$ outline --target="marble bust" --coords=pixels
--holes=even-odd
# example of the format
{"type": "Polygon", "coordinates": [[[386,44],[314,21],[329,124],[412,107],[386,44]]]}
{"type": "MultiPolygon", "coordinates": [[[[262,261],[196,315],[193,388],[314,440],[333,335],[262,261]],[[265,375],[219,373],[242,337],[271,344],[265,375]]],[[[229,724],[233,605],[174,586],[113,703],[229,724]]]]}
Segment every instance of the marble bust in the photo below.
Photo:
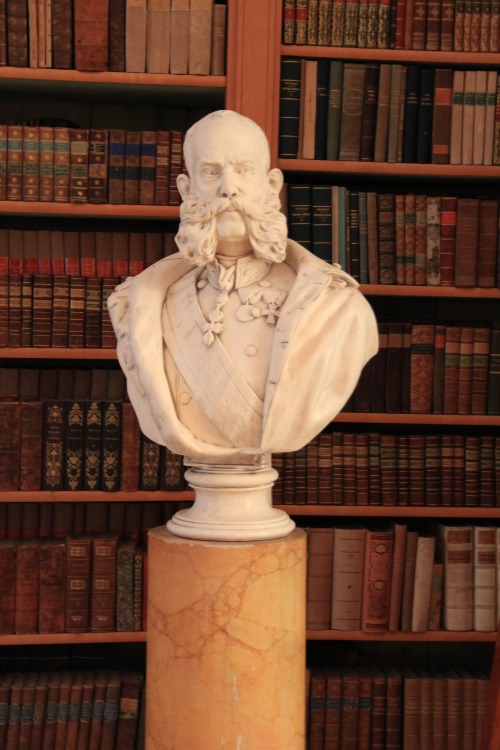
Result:
{"type": "Polygon", "coordinates": [[[187,465],[252,468],[269,464],[270,453],[297,450],[319,433],[342,408],[356,385],[363,366],[377,351],[378,337],[374,313],[353,279],[338,266],[329,265],[287,237],[286,219],[280,210],[279,194],[284,180],[281,171],[270,168],[269,147],[264,133],[252,120],[225,109],[208,115],[192,126],[185,136],[184,155],[188,174],[181,174],[176,181],[182,198],[180,226],[176,239],[179,252],[164,259],[117,287],[108,304],[117,339],[118,359],[127,378],[128,392],[143,432],[153,440],[184,456],[187,465]]]}

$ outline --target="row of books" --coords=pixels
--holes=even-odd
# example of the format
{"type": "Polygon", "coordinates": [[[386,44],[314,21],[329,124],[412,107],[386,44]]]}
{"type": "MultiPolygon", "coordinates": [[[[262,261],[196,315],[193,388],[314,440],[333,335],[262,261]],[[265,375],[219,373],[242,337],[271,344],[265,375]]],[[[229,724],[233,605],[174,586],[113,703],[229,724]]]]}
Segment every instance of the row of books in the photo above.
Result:
{"type": "Polygon", "coordinates": [[[0,462],[0,482],[3,491],[16,491],[21,489],[57,491],[61,490],[114,492],[119,490],[178,491],[185,489],[182,457],[155,443],[141,433],[135,413],[130,402],[73,399],[65,401],[59,400],[0,403],[0,419],[7,429],[4,439],[0,438],[1,449],[0,462]]]}
{"type": "Polygon", "coordinates": [[[281,63],[280,121],[279,154],[282,158],[322,159],[346,161],[395,162],[433,164],[496,165],[500,164],[500,123],[495,120],[495,107],[499,98],[497,72],[493,70],[457,70],[410,65],[348,62],[284,57],[281,63]]]}
{"type": "Polygon", "coordinates": [[[30,3],[25,0],[21,2],[1,4],[0,27],[4,33],[0,49],[0,64],[19,67],[75,69],[85,71],[114,71],[211,75],[223,75],[225,68],[226,6],[209,0],[199,0],[195,3],[184,0],[160,0],[152,4],[149,0],[117,0],[89,6],[85,0],[53,0],[30,3]]]}
{"type": "Polygon", "coordinates": [[[345,407],[346,411],[387,413],[436,414],[500,414],[499,373],[500,328],[470,323],[462,325],[380,321],[379,326],[380,350],[363,370],[355,390],[345,407]]]}
{"type": "Polygon", "coordinates": [[[5,502],[0,504],[0,539],[25,539],[54,537],[63,540],[69,536],[85,534],[97,535],[110,532],[117,535],[119,540],[130,540],[143,547],[147,547],[148,531],[167,522],[176,511],[190,504],[185,502],[159,501],[123,501],[103,502],[86,501],[84,494],[79,502],[60,501],[54,502],[5,502]]]}
{"type": "Polygon", "coordinates": [[[339,186],[298,184],[288,184],[288,222],[289,236],[328,262],[338,263],[361,283],[493,288],[500,285],[499,219],[498,198],[463,197],[408,193],[382,193],[355,190],[339,186]]]}
{"type": "Polygon", "coordinates": [[[181,130],[131,131],[120,129],[93,129],[28,125],[0,125],[0,200],[103,204],[152,205],[179,205],[180,198],[175,179],[183,168],[182,148],[183,134],[181,130]]]}
{"type": "Polygon", "coordinates": [[[500,593],[497,582],[500,563],[500,527],[491,524],[475,525],[464,522],[435,522],[417,530],[404,522],[380,523],[367,526],[346,521],[329,528],[308,528],[307,616],[309,629],[330,629],[376,633],[388,631],[419,632],[435,630],[492,632],[497,629],[500,613],[500,593]]]}
{"type": "Polygon", "coordinates": [[[0,228],[0,275],[9,274],[41,274],[57,276],[110,277],[133,276],[140,272],[162,258],[176,251],[174,233],[161,231],[90,231],[0,228]]]}
{"type": "Polygon", "coordinates": [[[386,3],[381,0],[342,0],[335,2],[328,0],[285,0],[283,11],[283,43],[343,47],[406,49],[436,51],[499,52],[500,10],[495,2],[488,0],[478,3],[465,3],[461,0],[390,0],[386,3]]]}
{"type": "Polygon", "coordinates": [[[5,748],[28,748],[32,750],[53,750],[57,748],[76,748],[83,750],[98,748],[102,750],[139,750],[144,747],[144,722],[145,696],[143,675],[138,672],[120,670],[88,670],[84,671],[63,670],[37,672],[29,671],[3,672],[0,683],[0,700],[3,709],[0,716],[0,745],[5,748]]]}
{"type": "Polygon", "coordinates": [[[273,454],[273,466],[281,473],[273,492],[274,503],[295,505],[438,506],[454,507],[459,506],[500,507],[500,438],[494,435],[432,434],[401,434],[370,432],[345,432],[336,431],[322,433],[303,448],[293,453],[273,454]]]}
{"type": "Polygon", "coordinates": [[[138,632],[146,629],[146,615],[147,555],[146,548],[137,546],[134,540],[119,540],[116,534],[93,534],[61,538],[0,539],[0,560],[2,575],[0,586],[2,609],[0,616],[0,634],[111,632],[138,632]]]}
{"type": "Polygon", "coordinates": [[[489,680],[487,673],[479,669],[451,668],[398,667],[389,665],[380,666],[371,663],[363,665],[321,667],[315,666],[308,670],[308,750],[333,750],[338,747],[367,749],[372,748],[389,748],[411,750],[418,748],[461,748],[469,750],[480,750],[488,696],[489,680]]]}

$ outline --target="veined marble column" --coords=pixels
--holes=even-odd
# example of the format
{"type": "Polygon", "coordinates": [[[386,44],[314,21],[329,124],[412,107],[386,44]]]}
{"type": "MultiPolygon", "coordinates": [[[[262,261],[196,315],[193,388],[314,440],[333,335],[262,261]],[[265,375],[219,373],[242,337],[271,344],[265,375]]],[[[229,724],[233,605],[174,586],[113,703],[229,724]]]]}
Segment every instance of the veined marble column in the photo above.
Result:
{"type": "Polygon", "coordinates": [[[284,538],[247,542],[223,542],[192,540],[172,535],[164,526],[149,531],[146,750],[305,750],[305,620],[306,540],[304,530],[295,530],[284,538]]]}

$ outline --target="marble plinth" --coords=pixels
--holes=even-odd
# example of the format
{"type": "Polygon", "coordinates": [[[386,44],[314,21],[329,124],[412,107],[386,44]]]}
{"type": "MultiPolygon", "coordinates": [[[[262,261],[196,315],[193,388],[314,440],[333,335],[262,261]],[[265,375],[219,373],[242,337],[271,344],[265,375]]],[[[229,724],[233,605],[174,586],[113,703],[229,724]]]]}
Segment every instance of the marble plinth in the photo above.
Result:
{"type": "Polygon", "coordinates": [[[305,750],[305,623],[306,539],[303,530],[295,530],[285,538],[238,543],[192,540],[173,535],[163,526],[149,531],[146,749],[154,750],[305,750]]]}

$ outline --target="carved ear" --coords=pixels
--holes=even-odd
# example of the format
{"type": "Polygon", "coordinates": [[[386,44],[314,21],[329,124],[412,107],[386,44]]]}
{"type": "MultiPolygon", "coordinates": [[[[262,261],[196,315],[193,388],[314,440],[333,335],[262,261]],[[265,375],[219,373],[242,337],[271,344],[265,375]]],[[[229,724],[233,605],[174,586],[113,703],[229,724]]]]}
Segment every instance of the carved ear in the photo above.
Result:
{"type": "Polygon", "coordinates": [[[268,176],[268,181],[270,186],[273,191],[279,194],[282,188],[284,180],[283,173],[278,168],[274,168],[269,171],[268,176]]]}
{"type": "Polygon", "coordinates": [[[176,179],[177,187],[181,196],[184,201],[189,194],[190,188],[190,182],[189,177],[185,174],[181,172],[176,179]]]}

